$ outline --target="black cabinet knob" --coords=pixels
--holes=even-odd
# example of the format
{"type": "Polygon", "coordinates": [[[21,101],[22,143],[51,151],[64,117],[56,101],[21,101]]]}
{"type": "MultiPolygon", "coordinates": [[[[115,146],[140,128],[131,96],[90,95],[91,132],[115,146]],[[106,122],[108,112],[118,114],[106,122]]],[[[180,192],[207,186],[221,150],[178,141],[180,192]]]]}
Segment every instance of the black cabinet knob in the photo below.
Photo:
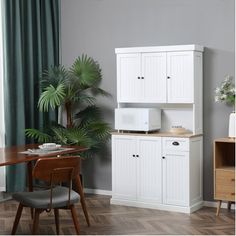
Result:
{"type": "Polygon", "coordinates": [[[176,141],[171,144],[177,146],[180,145],[179,142],[176,142],[176,141]]]}
{"type": "Polygon", "coordinates": [[[139,157],[139,155],[136,155],[136,157],[139,157]]]}
{"type": "Polygon", "coordinates": [[[144,79],[144,77],[141,77],[141,79],[144,79]]]}
{"type": "Polygon", "coordinates": [[[140,79],[140,77],[136,77],[139,79],[140,79]]]}
{"type": "Polygon", "coordinates": [[[167,79],[170,79],[170,76],[167,76],[167,79]]]}
{"type": "Polygon", "coordinates": [[[164,155],[162,158],[163,159],[165,159],[164,155]]]}
{"type": "Polygon", "coordinates": [[[135,157],[134,153],[132,156],[135,157]]]}

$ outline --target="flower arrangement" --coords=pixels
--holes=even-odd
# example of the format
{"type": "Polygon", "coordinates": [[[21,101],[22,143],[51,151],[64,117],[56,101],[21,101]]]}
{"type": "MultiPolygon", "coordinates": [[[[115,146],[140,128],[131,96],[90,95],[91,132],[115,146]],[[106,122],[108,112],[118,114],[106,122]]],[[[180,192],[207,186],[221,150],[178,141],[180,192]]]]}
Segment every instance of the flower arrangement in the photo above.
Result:
{"type": "Polygon", "coordinates": [[[235,104],[235,84],[233,82],[233,78],[231,76],[227,75],[228,76],[225,76],[224,80],[221,84],[219,88],[218,86],[215,90],[215,102],[224,102],[228,105],[230,105],[234,106],[235,104]]]}

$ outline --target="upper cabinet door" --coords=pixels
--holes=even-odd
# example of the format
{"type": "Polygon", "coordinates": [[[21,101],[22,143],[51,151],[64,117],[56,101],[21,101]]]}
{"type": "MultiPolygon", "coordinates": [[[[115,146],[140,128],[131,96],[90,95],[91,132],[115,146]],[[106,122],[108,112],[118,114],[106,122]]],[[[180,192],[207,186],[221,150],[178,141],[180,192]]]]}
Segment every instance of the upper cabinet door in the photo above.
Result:
{"type": "Polygon", "coordinates": [[[167,100],[166,93],[167,76],[166,73],[166,53],[143,53],[142,56],[142,74],[141,78],[142,80],[144,93],[144,97],[143,101],[145,102],[162,103],[166,103],[166,98],[167,100]]]}
{"type": "Polygon", "coordinates": [[[193,67],[194,65],[193,56],[193,52],[185,51],[187,52],[168,52],[167,55],[167,66],[168,88],[167,93],[168,99],[168,103],[193,103],[194,101],[194,71],[193,67]]]}
{"type": "Polygon", "coordinates": [[[140,98],[143,97],[142,85],[141,74],[141,54],[139,53],[130,53],[126,54],[118,54],[117,57],[117,98],[118,102],[140,102],[140,98]]]}

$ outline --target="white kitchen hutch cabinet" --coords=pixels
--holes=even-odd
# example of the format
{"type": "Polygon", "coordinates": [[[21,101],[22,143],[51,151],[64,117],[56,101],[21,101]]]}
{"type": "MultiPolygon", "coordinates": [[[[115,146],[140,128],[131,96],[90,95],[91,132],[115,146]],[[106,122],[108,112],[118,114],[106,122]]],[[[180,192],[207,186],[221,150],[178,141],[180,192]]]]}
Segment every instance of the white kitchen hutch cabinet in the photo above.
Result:
{"type": "Polygon", "coordinates": [[[203,82],[202,71],[202,59],[203,47],[198,45],[177,45],[179,46],[147,47],[119,48],[115,49],[117,60],[117,94],[118,108],[127,107],[143,107],[150,106],[162,109],[162,129],[158,132],[148,134],[131,132],[112,132],[112,196],[111,203],[115,204],[175,211],[190,213],[200,208],[203,204],[202,193],[202,165],[203,161],[202,146],[203,123],[202,118],[202,86],[203,82]],[[176,135],[167,132],[176,122],[180,122],[189,130],[188,134],[176,135]]]}

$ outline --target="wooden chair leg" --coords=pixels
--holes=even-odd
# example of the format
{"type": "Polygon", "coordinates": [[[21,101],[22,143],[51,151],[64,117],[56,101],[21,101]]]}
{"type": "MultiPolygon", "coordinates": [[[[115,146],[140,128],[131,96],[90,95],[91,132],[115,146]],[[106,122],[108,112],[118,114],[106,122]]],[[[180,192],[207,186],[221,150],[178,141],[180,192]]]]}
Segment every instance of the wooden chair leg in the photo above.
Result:
{"type": "Polygon", "coordinates": [[[59,225],[59,209],[54,209],[55,222],[56,226],[56,232],[58,236],[60,234],[59,230],[60,232],[59,225]]]}
{"type": "Polygon", "coordinates": [[[31,218],[32,219],[34,219],[34,208],[30,208],[31,218]]]}
{"type": "Polygon", "coordinates": [[[78,220],[75,207],[73,206],[75,205],[71,205],[70,208],[74,224],[76,230],[76,234],[79,235],[80,233],[79,234],[80,229],[78,220]]]}
{"type": "Polygon", "coordinates": [[[230,212],[231,208],[231,204],[230,200],[227,204],[227,208],[230,212]]]}
{"type": "Polygon", "coordinates": [[[39,216],[42,211],[41,209],[35,209],[34,217],[33,221],[33,225],[32,234],[34,234],[35,235],[38,229],[39,220],[39,216]]]}
{"type": "Polygon", "coordinates": [[[85,200],[83,189],[80,179],[79,174],[75,179],[76,190],[79,194],[80,196],[80,200],[81,204],[86,220],[88,226],[90,226],[90,222],[88,213],[86,205],[85,200]]]}
{"type": "Polygon", "coordinates": [[[15,218],[11,234],[14,235],[16,232],[18,226],[19,220],[20,220],[23,208],[23,205],[21,204],[19,204],[15,218]]]}
{"type": "Polygon", "coordinates": [[[219,216],[219,213],[221,206],[222,201],[220,200],[219,199],[217,209],[216,216],[219,216]]]}

